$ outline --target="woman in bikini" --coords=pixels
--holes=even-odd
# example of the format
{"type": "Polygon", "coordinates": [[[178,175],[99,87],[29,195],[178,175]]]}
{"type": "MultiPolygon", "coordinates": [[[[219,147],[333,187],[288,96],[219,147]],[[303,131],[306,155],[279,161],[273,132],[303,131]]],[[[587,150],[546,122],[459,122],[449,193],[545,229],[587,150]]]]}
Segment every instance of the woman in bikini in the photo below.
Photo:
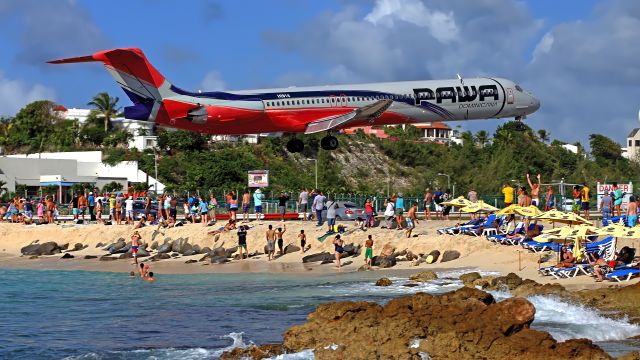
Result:
{"type": "Polygon", "coordinates": [[[334,238],[333,242],[335,249],[335,256],[338,270],[339,269],[341,268],[341,264],[340,259],[342,255],[344,252],[344,247],[343,249],[344,242],[341,238],[339,234],[334,238]]]}

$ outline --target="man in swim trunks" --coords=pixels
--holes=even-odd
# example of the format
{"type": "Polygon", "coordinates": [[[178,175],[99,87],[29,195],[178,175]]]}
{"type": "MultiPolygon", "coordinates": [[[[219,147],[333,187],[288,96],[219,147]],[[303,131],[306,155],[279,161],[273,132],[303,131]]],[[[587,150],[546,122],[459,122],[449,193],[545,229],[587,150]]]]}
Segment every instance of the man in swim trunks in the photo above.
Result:
{"type": "Polygon", "coordinates": [[[303,253],[305,252],[306,240],[306,233],[305,235],[303,228],[301,231],[300,229],[300,233],[298,236],[299,240],[300,238],[301,249],[301,253],[303,253]]]}
{"type": "Polygon", "coordinates": [[[366,266],[367,264],[369,270],[371,270],[372,266],[373,250],[372,251],[373,243],[372,235],[369,234],[367,239],[365,243],[365,258],[366,266]]]}
{"type": "Polygon", "coordinates": [[[531,204],[537,207],[539,206],[539,192],[541,185],[541,176],[539,173],[537,176],[537,184],[532,183],[530,177],[530,176],[527,172],[527,180],[529,185],[531,189],[530,194],[532,199],[531,204]]]}
{"type": "Polygon", "coordinates": [[[243,225],[244,226],[240,226],[237,232],[238,240],[238,248],[241,261],[243,258],[244,260],[243,252],[243,248],[245,254],[248,258],[247,241],[247,231],[248,227],[243,225]]]}
{"type": "Polygon", "coordinates": [[[635,196],[631,195],[633,196],[630,196],[629,201],[626,212],[628,224],[629,227],[633,227],[636,226],[638,217],[638,207],[635,196]]]}
{"type": "Polygon", "coordinates": [[[591,218],[590,217],[589,208],[590,194],[590,190],[588,187],[586,182],[584,182],[580,193],[581,203],[581,208],[583,212],[583,217],[587,219],[591,218]]]}
{"type": "Polygon", "coordinates": [[[335,249],[335,255],[337,267],[339,269],[341,268],[341,264],[340,259],[343,253],[344,253],[344,249],[343,246],[344,242],[341,238],[340,234],[336,235],[333,241],[333,242],[335,249]]]}
{"type": "Polygon", "coordinates": [[[283,236],[286,231],[286,225],[283,225],[283,228],[278,228],[277,231],[276,236],[277,234],[277,245],[278,245],[280,257],[284,255],[283,240],[283,236]]]}
{"type": "Polygon", "coordinates": [[[141,237],[138,231],[135,231],[131,237],[132,243],[131,249],[134,260],[134,264],[138,266],[137,255],[139,247],[139,242],[141,239],[141,237]]]}
{"type": "Polygon", "coordinates": [[[250,222],[249,221],[249,217],[250,201],[251,197],[249,192],[248,190],[243,194],[242,201],[243,222],[244,223],[250,222]]]}
{"type": "Polygon", "coordinates": [[[415,228],[415,224],[419,223],[418,222],[416,214],[418,206],[418,203],[414,201],[411,208],[409,209],[408,214],[407,220],[406,235],[407,238],[410,238],[412,234],[412,230],[415,228]]]}
{"type": "Polygon", "coordinates": [[[274,257],[275,249],[276,231],[272,229],[274,228],[270,224],[266,233],[266,235],[268,258],[270,262],[274,257]]]}

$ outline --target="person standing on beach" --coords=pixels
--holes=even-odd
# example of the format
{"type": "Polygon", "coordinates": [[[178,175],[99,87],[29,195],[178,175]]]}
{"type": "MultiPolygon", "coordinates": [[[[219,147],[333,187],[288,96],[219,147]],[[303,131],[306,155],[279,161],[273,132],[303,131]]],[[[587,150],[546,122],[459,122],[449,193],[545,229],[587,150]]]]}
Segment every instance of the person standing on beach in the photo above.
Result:
{"type": "Polygon", "coordinates": [[[370,197],[367,197],[365,201],[364,207],[365,217],[365,225],[367,229],[373,227],[374,223],[374,214],[373,203],[370,197]]]}
{"type": "Polygon", "coordinates": [[[112,193],[109,198],[109,211],[111,224],[115,224],[117,220],[116,215],[116,204],[117,198],[116,200],[116,195],[112,193]]]}
{"type": "MultiPolygon", "coordinates": [[[[449,220],[449,215],[452,208],[452,206],[450,205],[446,205],[443,210],[442,215],[443,220],[449,220]]],[[[442,198],[444,203],[452,199],[452,194],[450,189],[447,189],[443,195],[442,198]]]]}
{"type": "Polygon", "coordinates": [[[532,183],[530,177],[529,173],[526,174],[527,178],[527,181],[531,190],[530,194],[531,196],[531,202],[533,206],[539,207],[539,192],[541,185],[541,175],[537,173],[537,184],[532,183]]]}
{"type": "Polygon", "coordinates": [[[302,220],[304,221],[308,221],[307,214],[308,206],[309,194],[306,187],[304,188],[303,188],[299,195],[298,203],[299,207],[299,211],[302,212],[302,216],[303,216],[302,220]]]}
{"type": "Polygon", "coordinates": [[[248,227],[243,225],[241,226],[240,226],[237,232],[238,240],[238,250],[239,252],[240,260],[244,259],[243,253],[243,249],[246,256],[248,257],[247,242],[247,231],[248,227]]]}
{"type": "Polygon", "coordinates": [[[90,215],[90,221],[96,221],[96,218],[94,210],[95,208],[95,201],[96,199],[93,192],[89,192],[89,195],[87,199],[89,215],[90,215]]]}
{"type": "Polygon", "coordinates": [[[630,227],[635,227],[637,223],[638,217],[638,205],[637,205],[635,196],[631,195],[629,199],[629,203],[628,203],[626,212],[628,225],[630,227]]]}
{"type": "MultiPolygon", "coordinates": [[[[478,193],[473,189],[475,188],[471,188],[467,195],[467,198],[470,202],[475,203],[478,201],[478,193]]],[[[472,213],[471,216],[472,219],[475,219],[479,217],[479,213],[477,211],[476,213],[472,213]]]]}
{"type": "Polygon", "coordinates": [[[338,208],[338,204],[337,203],[334,199],[333,195],[330,195],[328,200],[326,204],[327,212],[327,216],[328,232],[332,232],[334,231],[334,227],[336,223],[336,209],[338,208]]]}
{"type": "Polygon", "coordinates": [[[397,226],[397,230],[402,230],[403,228],[402,221],[403,223],[404,205],[403,193],[398,193],[396,198],[395,201],[395,211],[397,226]]]}
{"type": "Polygon", "coordinates": [[[44,209],[45,209],[44,199],[41,197],[36,207],[37,209],[37,215],[41,224],[45,222],[45,216],[44,218],[45,213],[44,209]]]}
{"type": "Polygon", "coordinates": [[[259,189],[256,189],[253,196],[254,204],[254,208],[256,219],[256,221],[260,221],[263,210],[262,207],[262,202],[264,198],[264,193],[263,195],[261,189],[257,188],[259,189]]]}
{"type": "Polygon", "coordinates": [[[209,216],[211,220],[215,223],[217,221],[216,216],[216,210],[218,203],[216,198],[214,194],[211,194],[210,197],[208,205],[209,216]]]}
{"type": "Polygon", "coordinates": [[[286,231],[286,225],[283,225],[283,228],[278,228],[276,233],[277,239],[277,243],[279,251],[279,255],[282,256],[284,255],[283,236],[286,231]]]}
{"type": "Polygon", "coordinates": [[[303,255],[305,251],[306,241],[306,234],[305,234],[303,229],[301,229],[299,234],[298,237],[300,241],[301,247],[301,252],[303,255]]]}
{"type": "Polygon", "coordinates": [[[581,201],[581,208],[583,212],[583,217],[587,219],[587,220],[590,219],[589,207],[590,197],[590,190],[586,182],[584,182],[580,193],[581,201]]]}
{"type": "Polygon", "coordinates": [[[424,209],[424,216],[425,220],[431,220],[431,206],[433,199],[433,194],[431,193],[429,187],[425,190],[423,203],[424,209]]]}
{"type": "Polygon", "coordinates": [[[116,202],[115,200],[116,206],[116,210],[115,208],[116,216],[116,220],[117,225],[121,225],[122,218],[123,202],[123,198],[119,192],[116,197],[116,202]]]}
{"type": "Polygon", "coordinates": [[[611,216],[613,204],[613,198],[610,193],[609,190],[605,190],[600,203],[600,207],[602,211],[602,218],[605,219],[609,219],[611,216]]]}
{"type": "Polygon", "coordinates": [[[444,202],[443,197],[444,193],[441,191],[439,187],[436,187],[433,195],[434,203],[435,216],[436,220],[443,220],[442,211],[443,211],[442,202],[444,202]]]}
{"type": "Polygon", "coordinates": [[[103,207],[102,202],[102,198],[101,200],[100,198],[96,200],[95,205],[95,216],[98,224],[102,224],[103,223],[102,218],[102,211],[103,207]]]}
{"type": "Polygon", "coordinates": [[[139,241],[142,239],[138,231],[135,231],[131,237],[132,245],[131,244],[131,249],[135,265],[138,265],[137,256],[138,251],[139,247],[139,241]]]}
{"type": "Polygon", "coordinates": [[[344,247],[343,249],[344,242],[341,238],[340,234],[339,234],[337,235],[336,235],[333,241],[334,246],[335,250],[336,266],[339,270],[341,267],[341,260],[340,262],[341,257],[344,252],[344,247]]]}
{"type": "Polygon", "coordinates": [[[244,223],[248,223],[249,221],[250,200],[251,198],[249,191],[248,190],[244,192],[242,199],[243,224],[244,223]]]}
{"type": "Polygon", "coordinates": [[[372,247],[374,242],[372,238],[372,235],[369,234],[367,239],[365,243],[365,262],[368,267],[369,270],[371,270],[372,266],[373,251],[372,247]]]}
{"type": "Polygon", "coordinates": [[[514,191],[512,187],[507,183],[504,183],[502,189],[503,196],[504,202],[504,206],[505,208],[513,204],[514,202],[514,191]]]}
{"type": "Polygon", "coordinates": [[[281,193],[278,199],[279,205],[279,211],[281,219],[281,223],[285,221],[286,208],[287,202],[289,200],[289,196],[284,192],[281,192],[281,193]]]}
{"type": "Polygon", "coordinates": [[[208,205],[206,201],[200,196],[199,197],[199,206],[200,206],[199,210],[200,216],[200,220],[203,226],[207,226],[208,220],[208,205]]]}
{"type": "Polygon", "coordinates": [[[412,234],[412,230],[414,229],[416,224],[418,224],[418,220],[416,214],[418,206],[418,202],[413,202],[411,207],[408,212],[407,224],[406,233],[406,238],[410,238],[412,234]]]}
{"type": "Polygon", "coordinates": [[[271,224],[269,226],[268,224],[268,229],[266,232],[267,249],[268,255],[268,260],[270,261],[276,257],[274,256],[275,250],[275,241],[276,233],[271,224]]]}
{"type": "Polygon", "coordinates": [[[84,192],[82,193],[81,193],[78,199],[78,203],[79,213],[84,223],[85,217],[85,213],[87,210],[87,199],[84,192]]]}
{"type": "Polygon", "coordinates": [[[316,195],[313,201],[313,208],[315,212],[317,219],[317,225],[315,226],[322,226],[323,221],[322,220],[322,212],[324,209],[324,204],[326,199],[322,191],[318,191],[318,195],[316,195]]]}
{"type": "Polygon", "coordinates": [[[544,211],[548,211],[555,208],[555,204],[554,193],[553,189],[551,186],[547,186],[547,191],[545,200],[545,204],[544,211]]]}
{"type": "Polygon", "coordinates": [[[618,185],[616,181],[613,184],[613,196],[614,202],[615,212],[619,218],[621,215],[621,207],[624,195],[623,192],[618,185]]]}
{"type": "Polygon", "coordinates": [[[178,200],[176,196],[170,198],[169,217],[174,223],[177,222],[177,214],[178,200]]]}
{"type": "Polygon", "coordinates": [[[133,199],[130,195],[125,201],[126,219],[126,223],[127,225],[136,223],[135,222],[135,220],[133,211],[133,207],[134,201],[133,199]]]}
{"type": "Polygon", "coordinates": [[[47,199],[47,223],[49,224],[53,224],[54,222],[54,216],[56,209],[56,205],[53,196],[50,195],[47,199]]]}
{"type": "Polygon", "coordinates": [[[79,218],[79,194],[76,193],[73,197],[70,204],[72,209],[73,218],[77,221],[79,218]]]}

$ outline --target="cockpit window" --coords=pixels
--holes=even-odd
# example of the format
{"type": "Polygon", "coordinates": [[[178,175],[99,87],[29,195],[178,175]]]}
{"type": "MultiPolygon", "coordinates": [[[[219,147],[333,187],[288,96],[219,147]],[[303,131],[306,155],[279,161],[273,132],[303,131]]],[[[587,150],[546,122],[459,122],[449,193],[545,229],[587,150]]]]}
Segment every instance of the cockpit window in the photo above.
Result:
{"type": "Polygon", "coordinates": [[[515,89],[520,92],[523,92],[523,90],[519,85],[515,85],[515,89]]]}

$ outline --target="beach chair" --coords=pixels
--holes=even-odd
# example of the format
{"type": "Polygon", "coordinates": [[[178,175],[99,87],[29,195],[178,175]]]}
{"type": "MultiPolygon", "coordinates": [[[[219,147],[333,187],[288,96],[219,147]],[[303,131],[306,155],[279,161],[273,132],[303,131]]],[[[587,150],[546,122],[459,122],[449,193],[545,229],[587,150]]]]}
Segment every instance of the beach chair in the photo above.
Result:
{"type": "Polygon", "coordinates": [[[484,220],[482,219],[473,219],[468,222],[460,225],[451,227],[443,228],[438,229],[437,232],[439,234],[447,234],[454,235],[459,233],[461,228],[462,229],[468,227],[476,226],[484,220]]]}
{"type": "Polygon", "coordinates": [[[605,275],[607,279],[616,281],[620,282],[625,281],[629,281],[631,278],[640,274],[640,269],[636,268],[618,268],[605,275]]]}
{"type": "Polygon", "coordinates": [[[621,216],[617,216],[608,218],[603,218],[602,220],[603,226],[607,226],[616,223],[621,223],[625,225],[623,226],[628,226],[627,218],[626,214],[621,216]]]}
{"type": "Polygon", "coordinates": [[[479,229],[480,227],[484,227],[485,228],[491,226],[492,222],[496,220],[496,214],[492,214],[487,217],[483,223],[473,226],[466,227],[460,230],[461,233],[464,233],[469,235],[480,236],[481,233],[479,229]]]}
{"type": "MultiPolygon", "coordinates": [[[[507,236],[501,243],[504,245],[511,245],[513,246],[521,244],[522,242],[531,240],[533,239],[525,240],[528,238],[524,237],[514,238],[509,239],[507,236]]],[[[537,225],[539,228],[540,233],[544,228],[544,226],[540,224],[541,225],[535,224],[529,224],[528,231],[529,231],[533,230],[537,225]]],[[[523,233],[524,235],[524,230],[523,233]]]]}
{"type": "Polygon", "coordinates": [[[491,241],[500,243],[501,242],[509,236],[513,236],[519,234],[523,234],[524,232],[524,222],[518,222],[515,227],[514,230],[511,231],[507,228],[505,232],[500,234],[491,235],[487,235],[487,239],[491,241]]]}
{"type": "MultiPolygon", "coordinates": [[[[546,251],[550,251],[559,252],[564,245],[560,243],[548,242],[540,242],[534,240],[524,241],[520,242],[520,243],[524,248],[532,251],[535,253],[541,253],[546,251]]],[[[565,245],[569,248],[573,247],[570,245],[565,245]]]]}
{"type": "Polygon", "coordinates": [[[615,238],[611,236],[608,236],[603,239],[595,242],[587,243],[585,246],[585,251],[589,253],[597,253],[601,258],[608,259],[612,259],[615,254],[616,243],[615,238]]]}

